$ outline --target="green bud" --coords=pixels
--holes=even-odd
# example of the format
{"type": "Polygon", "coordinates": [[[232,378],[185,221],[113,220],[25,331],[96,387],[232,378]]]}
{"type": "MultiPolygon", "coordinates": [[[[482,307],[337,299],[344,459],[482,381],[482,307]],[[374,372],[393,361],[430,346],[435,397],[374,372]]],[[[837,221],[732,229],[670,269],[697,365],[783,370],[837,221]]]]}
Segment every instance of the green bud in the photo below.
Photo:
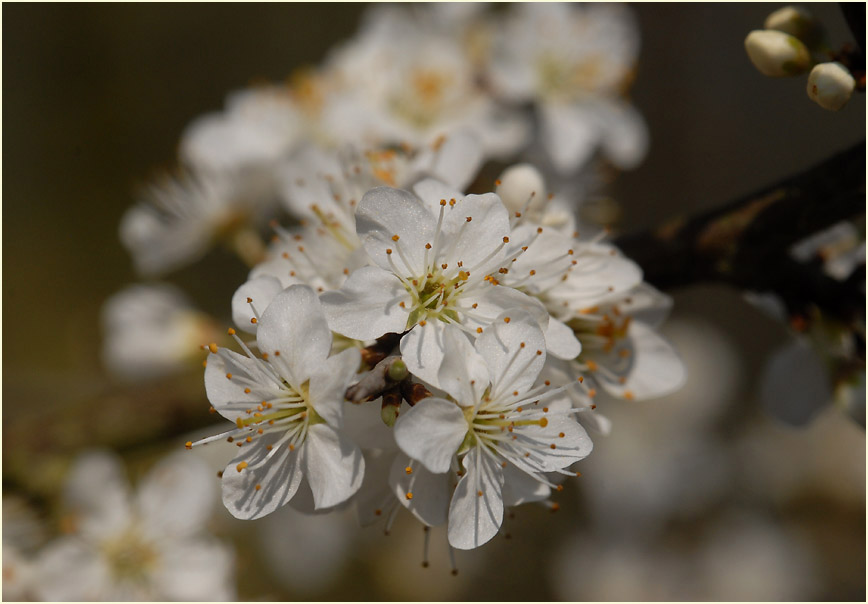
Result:
{"type": "Polygon", "coordinates": [[[399,414],[399,407],[388,404],[384,404],[381,408],[381,418],[385,425],[389,427],[393,427],[396,421],[399,414]]]}
{"type": "Polygon", "coordinates": [[[388,376],[390,380],[397,382],[401,381],[407,378],[409,374],[406,364],[400,359],[397,359],[390,364],[388,371],[388,376]]]}

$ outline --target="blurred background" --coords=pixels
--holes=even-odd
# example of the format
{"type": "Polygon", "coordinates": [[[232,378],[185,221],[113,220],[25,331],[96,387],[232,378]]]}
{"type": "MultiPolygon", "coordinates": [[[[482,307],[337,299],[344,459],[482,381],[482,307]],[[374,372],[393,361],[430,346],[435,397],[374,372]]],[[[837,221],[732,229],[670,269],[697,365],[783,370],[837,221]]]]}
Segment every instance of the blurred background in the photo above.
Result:
{"type": "MultiPolygon", "coordinates": [[[[615,422],[611,436],[595,438],[595,450],[559,498],[560,511],[521,506],[505,527],[511,536],[458,556],[459,575],[450,577],[443,531],[432,531],[431,568],[421,569],[423,531],[402,514],[388,538],[378,528],[356,529],[351,515],[338,521],[304,520],[289,510],[272,519],[243,523],[223,513],[212,522],[216,534],[235,545],[239,599],[648,600],[865,600],[865,434],[863,428],[831,405],[803,428],[785,426],[764,412],[759,401],[760,377],[770,354],[789,340],[787,328],[745,302],[741,293],[722,286],[699,285],[674,291],[675,311],[662,329],[688,364],[688,385],[673,397],[642,403],[609,402],[604,412],[615,422]]],[[[187,428],[202,425],[208,408],[200,371],[132,390],[109,377],[100,364],[100,308],[105,298],[138,279],[116,233],[121,215],[134,201],[136,188],[174,161],[179,134],[196,115],[222,108],[226,93],[258,81],[281,81],[299,67],[320,63],[331,47],[355,32],[364,4],[212,5],[3,5],[3,492],[25,500],[52,531],[58,521],[56,498],[68,462],[78,450],[126,434],[121,452],[135,481],[158,456],[183,445],[187,428]],[[155,414],[170,415],[175,432],[156,442],[148,430],[155,414]],[[141,416],[117,413],[112,401],[141,398],[141,416]],[[202,410],[172,405],[172,399],[199,396],[202,410]]],[[[676,214],[709,209],[812,165],[865,138],[865,100],[860,93],[840,112],[823,111],[806,97],[804,78],[775,80],[761,76],[747,60],[742,41],[780,4],[635,4],[643,42],[632,98],[651,129],[651,151],[639,169],[619,175],[609,192],[623,207],[622,232],[646,228],[676,214]]],[[[248,269],[219,248],[198,264],[169,276],[206,310],[229,321],[229,300],[248,269]]],[[[807,4],[837,44],[853,40],[836,4],[807,4]]]]}

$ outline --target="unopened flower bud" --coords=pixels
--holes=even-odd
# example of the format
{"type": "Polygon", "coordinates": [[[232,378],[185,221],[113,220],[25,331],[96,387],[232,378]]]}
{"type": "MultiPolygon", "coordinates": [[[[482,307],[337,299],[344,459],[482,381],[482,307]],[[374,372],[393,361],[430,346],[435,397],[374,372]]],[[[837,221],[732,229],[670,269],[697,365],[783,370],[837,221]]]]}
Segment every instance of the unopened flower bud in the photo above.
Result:
{"type": "Polygon", "coordinates": [[[539,209],[546,200],[546,188],[542,174],[532,165],[525,163],[514,165],[506,169],[499,178],[495,191],[508,209],[512,212],[521,212],[539,209]]]}
{"type": "Polygon", "coordinates": [[[807,90],[808,96],[822,107],[828,110],[836,111],[842,108],[852,96],[856,83],[854,78],[847,68],[842,64],[837,62],[829,62],[816,65],[808,76],[807,90]]]}
{"type": "Polygon", "coordinates": [[[808,11],[802,7],[792,6],[787,6],[772,12],[767,18],[763,27],[768,30],[777,30],[796,37],[809,47],[813,47],[820,42],[823,36],[822,29],[817,19],[808,11]]]}
{"type": "Polygon", "coordinates": [[[390,364],[388,371],[388,378],[396,382],[401,381],[407,378],[409,374],[406,364],[399,357],[390,364]]]}
{"type": "Polygon", "coordinates": [[[756,30],[749,33],[745,40],[745,48],[751,61],[760,72],[769,77],[777,77],[794,76],[805,72],[810,68],[811,62],[810,53],[804,44],[797,38],[784,32],[773,30],[756,30]]]}

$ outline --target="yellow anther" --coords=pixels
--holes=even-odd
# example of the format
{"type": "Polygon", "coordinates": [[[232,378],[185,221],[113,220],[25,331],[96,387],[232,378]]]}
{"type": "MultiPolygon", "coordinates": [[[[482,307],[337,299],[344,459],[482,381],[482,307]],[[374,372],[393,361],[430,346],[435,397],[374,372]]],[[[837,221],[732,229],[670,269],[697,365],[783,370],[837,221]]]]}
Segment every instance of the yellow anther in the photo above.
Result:
{"type": "Polygon", "coordinates": [[[468,217],[470,216],[466,217],[466,222],[468,222],[468,223],[472,221],[472,217],[468,217]]]}
{"type": "Polygon", "coordinates": [[[432,247],[430,243],[426,243],[425,245],[425,249],[431,249],[432,247]]]}
{"type": "Polygon", "coordinates": [[[258,322],[258,320],[254,317],[253,316],[250,320],[251,324],[257,324],[258,322]]]}
{"type": "Polygon", "coordinates": [[[251,443],[252,441],[252,437],[248,436],[245,440],[247,443],[251,443]]]}
{"type": "Polygon", "coordinates": [[[232,378],[232,374],[231,373],[227,373],[226,376],[227,379],[231,379],[232,378]]]}
{"type": "Polygon", "coordinates": [[[396,242],[400,239],[399,235],[396,234],[391,237],[392,241],[396,242]]]}
{"type": "Polygon", "coordinates": [[[593,361],[588,360],[586,364],[589,371],[595,371],[598,369],[598,365],[593,361]]]}
{"type": "Polygon", "coordinates": [[[186,449],[192,449],[192,441],[187,441],[185,444],[186,449]]]}
{"type": "Polygon", "coordinates": [[[502,241],[504,242],[502,243],[507,243],[509,242],[509,238],[508,236],[504,236],[502,241]]]}
{"type": "Polygon", "coordinates": [[[295,449],[294,445],[291,442],[288,446],[288,447],[290,451],[294,451],[295,449]]]}
{"type": "Polygon", "coordinates": [[[229,336],[235,335],[236,331],[232,328],[229,328],[227,332],[229,336]]]}
{"type": "Polygon", "coordinates": [[[214,414],[212,413],[216,413],[216,409],[212,406],[210,407],[209,408],[209,413],[214,414]]]}
{"type": "Polygon", "coordinates": [[[391,248],[387,248],[386,250],[386,254],[389,255],[393,254],[392,253],[392,249],[391,248]]]}
{"type": "Polygon", "coordinates": [[[447,263],[443,263],[442,265],[441,263],[441,268],[445,270],[448,266],[448,264],[447,263]]]}
{"type": "Polygon", "coordinates": [[[413,493],[411,492],[407,492],[406,495],[405,494],[407,500],[412,500],[413,498],[413,493]]]}
{"type": "Polygon", "coordinates": [[[477,333],[479,334],[483,333],[483,328],[479,327],[477,327],[476,330],[477,333]]]}
{"type": "Polygon", "coordinates": [[[561,486],[560,484],[556,487],[558,492],[563,491],[564,488],[562,484],[561,486]]]}
{"type": "Polygon", "coordinates": [[[538,356],[542,355],[542,350],[537,350],[536,353],[538,356]]]}
{"type": "Polygon", "coordinates": [[[446,201],[445,199],[441,199],[440,201],[440,205],[443,206],[445,206],[447,202],[446,201]]]}
{"type": "Polygon", "coordinates": [[[477,491],[477,496],[480,497],[483,495],[483,492],[480,490],[477,491]]]}
{"type": "Polygon", "coordinates": [[[253,302],[251,301],[253,301],[251,297],[247,297],[246,300],[248,304],[253,302]]]}
{"type": "Polygon", "coordinates": [[[412,474],[412,468],[409,466],[408,465],[405,469],[406,474],[412,474]]]}
{"type": "Polygon", "coordinates": [[[560,434],[559,432],[559,436],[560,438],[564,438],[565,437],[565,433],[561,432],[560,434]]]}
{"type": "Polygon", "coordinates": [[[623,393],[624,398],[628,400],[633,400],[634,398],[634,394],[630,391],[628,390],[623,393]]]}
{"type": "Polygon", "coordinates": [[[455,207],[453,206],[457,203],[455,198],[451,198],[449,201],[450,208],[451,207],[455,207]]]}
{"type": "Polygon", "coordinates": [[[250,388],[245,388],[244,391],[245,394],[249,394],[251,392],[250,388]]]}
{"type": "Polygon", "coordinates": [[[239,473],[244,469],[248,467],[248,463],[245,461],[243,461],[238,464],[237,463],[236,469],[239,473]]]}
{"type": "Polygon", "coordinates": [[[550,448],[554,450],[555,448],[556,450],[556,446],[553,442],[550,446],[550,448]]]}
{"type": "Polygon", "coordinates": [[[424,320],[420,320],[422,321],[419,321],[419,325],[422,326],[424,326],[428,323],[424,320]]]}
{"type": "Polygon", "coordinates": [[[255,490],[257,491],[261,490],[261,484],[257,484],[256,486],[255,484],[255,490]]]}
{"type": "Polygon", "coordinates": [[[216,343],[210,343],[208,346],[209,349],[211,353],[215,353],[215,355],[218,351],[218,348],[216,343]]]}
{"type": "Polygon", "coordinates": [[[509,323],[511,321],[510,317],[505,317],[504,320],[505,323],[509,323]]]}

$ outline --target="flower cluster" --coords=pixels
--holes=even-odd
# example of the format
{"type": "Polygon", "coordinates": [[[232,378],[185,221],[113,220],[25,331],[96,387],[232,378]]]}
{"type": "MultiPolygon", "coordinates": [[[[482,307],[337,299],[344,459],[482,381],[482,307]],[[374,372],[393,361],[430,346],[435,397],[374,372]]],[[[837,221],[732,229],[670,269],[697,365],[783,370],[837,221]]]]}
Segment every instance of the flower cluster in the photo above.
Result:
{"type": "Polygon", "coordinates": [[[204,385],[214,411],[233,423],[228,431],[187,444],[188,448],[226,439],[239,448],[221,474],[224,506],[239,519],[261,518],[288,503],[303,511],[328,510],[354,500],[362,523],[392,519],[403,506],[426,526],[446,525],[451,547],[472,550],[493,538],[501,528],[505,507],[549,500],[593,448],[586,427],[606,434],[610,423],[595,410],[598,392],[629,400],[658,397],[681,386],[685,371],[673,348],[654,331],[671,306],[668,298],[643,282],[641,269],[601,236],[579,237],[575,200],[547,194],[546,182],[579,175],[598,155],[618,168],[631,168],[643,158],[648,140],[643,120],[625,99],[638,50],[638,33],[627,9],[607,6],[522,5],[492,14],[476,6],[374,7],[357,36],[333,51],[321,68],[296,74],[287,85],[251,89],[231,95],[224,111],[202,117],[189,126],[181,143],[182,175],[153,188],[124,218],[121,235],[143,274],[156,275],[196,259],[216,240],[232,247],[251,268],[231,299],[233,345],[209,339],[204,385]],[[263,246],[256,229],[281,210],[290,220],[272,220],[273,242],[263,246]],[[485,170],[495,162],[508,167],[497,180],[485,170]]]}

